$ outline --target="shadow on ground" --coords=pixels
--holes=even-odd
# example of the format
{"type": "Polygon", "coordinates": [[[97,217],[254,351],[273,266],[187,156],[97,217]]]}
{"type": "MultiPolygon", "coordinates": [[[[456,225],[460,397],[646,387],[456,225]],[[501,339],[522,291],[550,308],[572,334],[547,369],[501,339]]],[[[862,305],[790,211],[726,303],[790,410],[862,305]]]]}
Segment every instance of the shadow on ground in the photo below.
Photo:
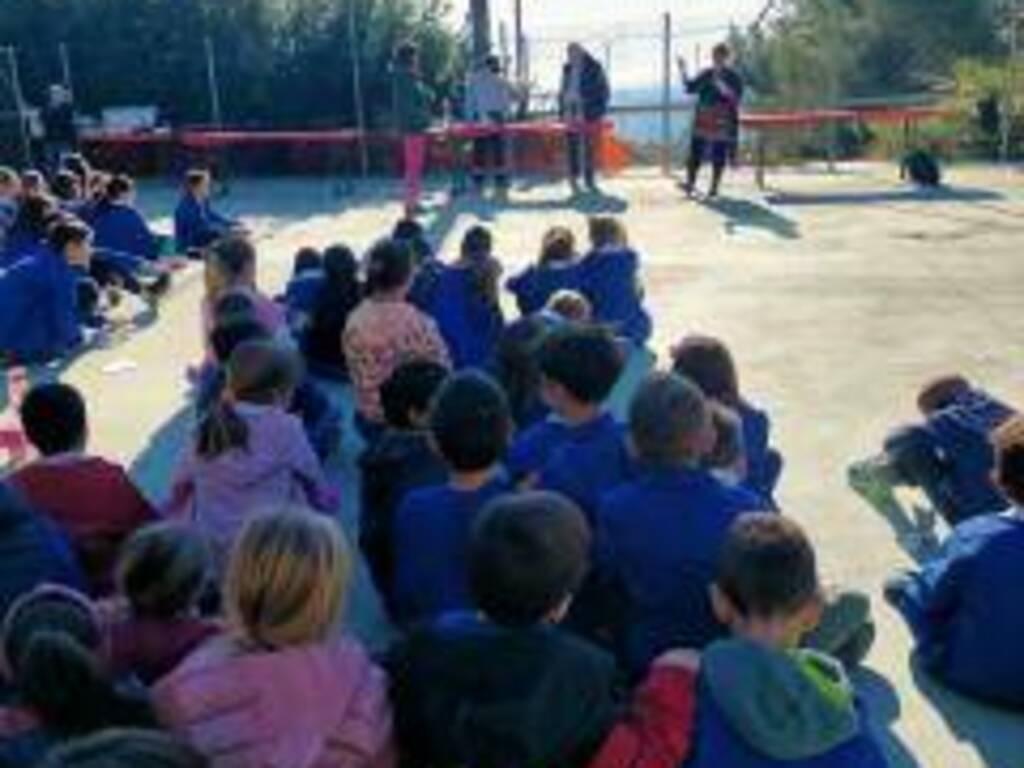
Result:
{"type": "Polygon", "coordinates": [[[706,199],[701,202],[704,208],[721,216],[724,220],[726,234],[733,235],[745,231],[760,230],[785,240],[795,240],[801,237],[799,226],[796,221],[779,213],[768,206],[751,199],[721,197],[706,199]]]}
{"type": "Polygon", "coordinates": [[[766,196],[766,202],[772,205],[801,206],[871,205],[876,204],[935,202],[975,203],[1001,201],[1006,197],[997,191],[964,187],[954,187],[942,186],[934,188],[907,186],[895,189],[833,192],[817,192],[804,194],[775,191],[766,196]]]}

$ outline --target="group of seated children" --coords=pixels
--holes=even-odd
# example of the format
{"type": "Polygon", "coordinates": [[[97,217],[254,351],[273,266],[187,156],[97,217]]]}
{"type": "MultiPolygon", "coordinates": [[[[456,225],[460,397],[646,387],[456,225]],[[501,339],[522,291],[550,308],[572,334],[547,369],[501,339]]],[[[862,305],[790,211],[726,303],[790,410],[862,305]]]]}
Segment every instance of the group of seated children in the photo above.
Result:
{"type": "Polygon", "coordinates": [[[176,240],[155,233],[134,203],[135,191],[132,178],[95,171],[80,155],[67,156],[50,181],[37,171],[16,172],[0,166],[0,307],[0,354],[7,360],[23,364],[59,358],[79,346],[88,332],[106,326],[109,312],[119,304],[125,291],[154,306],[170,287],[174,261],[160,260],[163,255],[188,252],[241,229],[239,224],[212,211],[209,200],[209,174],[204,171],[190,171],[175,218],[176,240]]]}
{"type": "MultiPolygon", "coordinates": [[[[652,331],[637,280],[638,261],[617,221],[599,218],[590,222],[593,251],[579,259],[565,231],[551,236],[565,256],[531,271],[538,284],[558,274],[532,296],[527,315],[506,326],[498,301],[499,268],[487,230],[471,229],[455,263],[441,263],[412,221],[369,249],[361,269],[346,247],[301,254],[281,305],[259,291],[255,247],[242,235],[221,236],[205,247],[206,287],[201,314],[206,356],[197,371],[196,430],[180,456],[167,499],[153,508],[121,468],[85,453],[89,431],[83,400],[65,384],[40,385],[22,404],[23,426],[42,457],[12,475],[0,498],[0,608],[6,615],[0,639],[6,686],[0,717],[0,765],[136,765],[146,750],[164,766],[359,768],[493,766],[882,768],[886,758],[847,673],[867,656],[876,636],[866,596],[821,586],[813,546],[798,525],[778,512],[773,497],[783,462],[770,445],[768,416],[747,401],[728,347],[713,337],[687,336],[673,349],[669,369],[647,374],[631,394],[625,424],[608,407],[629,355],[652,331]],[[338,441],[319,437],[337,428],[306,362],[350,379],[362,437],[359,544],[399,638],[376,660],[341,628],[356,559],[335,517],[340,500],[323,467],[338,441]],[[333,328],[334,356],[311,357],[333,328]]],[[[941,557],[890,585],[886,596],[908,616],[929,669],[967,692],[1019,704],[1024,697],[1015,651],[1024,638],[1017,602],[997,600],[1020,574],[1021,512],[1000,516],[998,505],[954,533],[941,557]]],[[[1011,420],[995,435],[995,486],[1015,504],[1024,502],[1024,427],[1011,420]]],[[[967,401],[955,385],[946,406],[967,401]]]]}

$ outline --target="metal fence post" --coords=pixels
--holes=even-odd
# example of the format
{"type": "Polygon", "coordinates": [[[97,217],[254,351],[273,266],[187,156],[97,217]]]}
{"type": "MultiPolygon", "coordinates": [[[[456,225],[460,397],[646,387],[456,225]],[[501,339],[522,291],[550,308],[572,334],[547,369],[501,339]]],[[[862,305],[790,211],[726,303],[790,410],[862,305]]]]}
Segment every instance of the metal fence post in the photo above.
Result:
{"type": "Polygon", "coordinates": [[[671,14],[666,12],[663,17],[662,106],[662,173],[669,176],[672,167],[671,136],[671,124],[672,50],[672,37],[671,14]]]}
{"type": "Polygon", "coordinates": [[[31,141],[28,131],[24,95],[22,90],[16,50],[14,46],[7,46],[5,50],[12,93],[14,97],[20,138],[22,147],[24,167],[31,167],[33,163],[31,141]]]}

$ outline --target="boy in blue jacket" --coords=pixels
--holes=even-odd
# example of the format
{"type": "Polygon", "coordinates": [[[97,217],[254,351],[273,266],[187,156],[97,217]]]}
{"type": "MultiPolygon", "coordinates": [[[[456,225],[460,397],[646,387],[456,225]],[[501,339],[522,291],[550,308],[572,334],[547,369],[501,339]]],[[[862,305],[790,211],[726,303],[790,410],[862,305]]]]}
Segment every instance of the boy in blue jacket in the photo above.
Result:
{"type": "Polygon", "coordinates": [[[819,652],[798,649],[801,638],[818,624],[824,605],[813,548],[798,524],[774,514],[751,514],[736,522],[725,542],[711,595],[717,619],[731,630],[732,637],[712,643],[703,654],[698,689],[695,738],[687,768],[782,768],[885,768],[887,762],[840,663],[819,652]]]}
{"type": "Polygon", "coordinates": [[[926,669],[942,681],[965,694],[1012,707],[1024,707],[1024,661],[1020,655],[1024,642],[1024,604],[1020,601],[1019,586],[1024,580],[1024,416],[1012,418],[995,433],[993,440],[997,456],[994,477],[1011,506],[1009,512],[979,516],[956,527],[935,558],[918,571],[898,576],[887,585],[886,598],[905,617],[916,640],[918,657],[926,669]]]}
{"type": "Polygon", "coordinates": [[[624,430],[602,406],[622,371],[621,353],[610,333],[603,328],[566,326],[553,332],[542,344],[539,355],[541,397],[553,413],[548,419],[530,428],[516,442],[509,456],[510,472],[514,478],[565,494],[574,500],[591,519],[602,489],[614,486],[628,475],[631,465],[624,439],[624,430]]]}
{"type": "MultiPolygon", "coordinates": [[[[934,510],[952,527],[975,517],[1003,509],[1007,502],[991,479],[995,459],[990,437],[993,431],[1014,414],[1014,410],[959,375],[939,377],[924,387],[918,398],[918,406],[924,421],[894,431],[886,441],[882,455],[853,465],[848,472],[851,486],[875,505],[902,515],[903,511],[894,494],[894,489],[903,486],[921,489],[934,510]]],[[[925,536],[933,536],[934,515],[918,509],[915,521],[925,536]]]]}
{"type": "Polygon", "coordinates": [[[449,469],[448,483],[414,490],[407,495],[399,506],[395,523],[395,563],[393,604],[396,614],[395,619],[404,624],[433,618],[448,612],[469,609],[472,605],[469,595],[467,577],[469,539],[475,517],[490,500],[510,489],[501,467],[511,431],[511,418],[505,394],[492,379],[478,372],[469,371],[453,376],[442,386],[433,404],[430,416],[430,433],[434,445],[449,469]]]}
{"type": "Polygon", "coordinates": [[[638,460],[637,477],[602,497],[596,524],[595,570],[606,584],[619,584],[624,591],[625,608],[618,627],[610,627],[626,669],[638,675],[661,653],[673,647],[701,648],[726,631],[714,617],[708,594],[730,526],[740,515],[763,508],[758,499],[742,488],[725,486],[699,464],[716,442],[708,401],[694,384],[674,374],[652,373],[640,386],[630,409],[630,440],[638,460]]]}
{"type": "Polygon", "coordinates": [[[183,193],[174,214],[174,230],[177,249],[181,252],[205,248],[215,241],[240,229],[240,223],[215,211],[210,201],[211,189],[211,177],[208,171],[194,168],[187,173],[183,193]]]}

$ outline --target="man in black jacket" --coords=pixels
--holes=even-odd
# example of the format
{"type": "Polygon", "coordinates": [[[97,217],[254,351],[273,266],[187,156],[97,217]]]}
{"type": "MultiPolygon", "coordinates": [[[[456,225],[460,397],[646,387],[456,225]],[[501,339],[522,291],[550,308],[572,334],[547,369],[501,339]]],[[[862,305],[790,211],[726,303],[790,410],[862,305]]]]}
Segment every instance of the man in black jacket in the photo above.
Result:
{"type": "Polygon", "coordinates": [[[49,87],[48,100],[41,113],[45,161],[47,171],[52,174],[57,172],[64,157],[77,149],[77,130],[74,106],[71,94],[64,86],[56,84],[49,87]]]}
{"type": "Polygon", "coordinates": [[[574,190],[578,192],[581,175],[588,189],[596,192],[595,150],[599,137],[602,123],[609,109],[610,89],[606,74],[601,64],[578,43],[571,43],[568,48],[567,61],[563,68],[562,80],[559,98],[560,117],[569,124],[568,141],[570,180],[574,190]]]}

